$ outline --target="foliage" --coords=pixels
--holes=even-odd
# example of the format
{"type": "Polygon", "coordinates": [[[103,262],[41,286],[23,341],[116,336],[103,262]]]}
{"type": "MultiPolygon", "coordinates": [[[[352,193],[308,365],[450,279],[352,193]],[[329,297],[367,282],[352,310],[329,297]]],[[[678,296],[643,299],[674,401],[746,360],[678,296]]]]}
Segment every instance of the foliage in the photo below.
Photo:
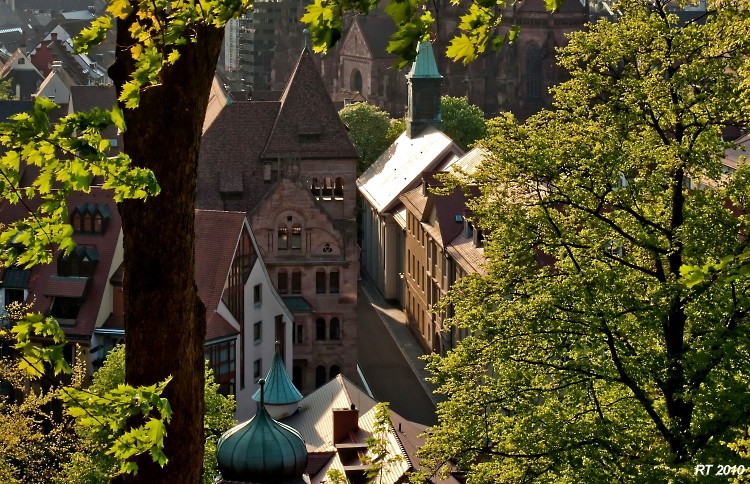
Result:
{"type": "Polygon", "coordinates": [[[8,100],[13,98],[13,94],[10,79],[5,80],[0,82],[0,100],[8,100]]]}
{"type": "MultiPolygon", "coordinates": [[[[50,101],[39,97],[32,113],[15,115],[10,123],[0,123],[0,141],[4,153],[0,161],[0,198],[13,203],[22,203],[29,213],[28,217],[5,226],[0,234],[0,264],[6,267],[17,265],[28,267],[52,261],[57,252],[66,253],[73,249],[72,230],[67,223],[66,197],[73,191],[88,192],[92,178],[102,177],[104,189],[111,189],[116,201],[156,195],[160,189],[151,170],[143,167],[132,168],[128,154],[111,155],[109,142],[100,135],[103,130],[113,124],[123,132],[128,114],[115,107],[112,111],[93,110],[66,116],[55,127],[50,124],[47,114],[56,106],[50,101]],[[30,185],[21,186],[22,176],[31,165],[30,173],[36,176],[30,185]]],[[[185,53],[187,45],[199,43],[201,32],[209,28],[219,33],[229,18],[238,16],[250,7],[252,1],[244,0],[187,2],[163,0],[115,0],[109,3],[106,15],[97,19],[75,39],[76,50],[84,52],[101,41],[114,22],[128,26],[129,39],[117,51],[118,79],[126,79],[118,85],[123,106],[136,109],[145,90],[164,84],[171,85],[187,82],[183,76],[176,80],[168,78],[169,71],[185,53]]],[[[116,444],[110,451],[122,460],[136,453],[149,451],[154,459],[163,464],[167,459],[161,450],[165,433],[164,421],[170,416],[169,405],[159,395],[164,383],[135,387],[124,385],[100,396],[78,393],[71,389],[62,393],[68,401],[79,400],[70,411],[103,431],[102,424],[119,430],[133,412],[151,416],[114,440],[116,444]]],[[[64,343],[62,333],[54,321],[34,314],[18,320],[13,330],[19,339],[16,345],[26,356],[18,361],[27,371],[40,373],[44,364],[53,364],[55,373],[67,371],[60,353],[64,343]],[[50,337],[54,346],[41,348],[32,342],[50,337]]],[[[123,467],[127,470],[135,470],[132,460],[123,467]]],[[[176,164],[185,161],[173,155],[176,164]]]]}
{"type": "Polygon", "coordinates": [[[73,249],[72,229],[68,223],[65,199],[73,191],[89,192],[92,176],[104,177],[103,188],[112,190],[116,201],[121,201],[126,198],[144,198],[158,193],[159,187],[150,171],[131,167],[129,158],[125,153],[109,156],[110,145],[108,139],[102,137],[102,131],[113,124],[123,130],[122,118],[116,109],[111,112],[95,109],[89,112],[80,112],[63,117],[55,126],[51,125],[47,114],[58,105],[45,98],[37,98],[32,112],[14,115],[11,122],[0,123],[0,143],[6,151],[0,159],[0,195],[11,204],[23,203],[30,213],[26,218],[9,224],[0,232],[0,262],[6,266],[19,265],[28,267],[35,264],[52,262],[54,249],[68,253],[73,249]],[[37,167],[39,173],[30,185],[22,186],[22,177],[27,166],[37,167]],[[32,209],[29,200],[38,201],[38,207],[32,209]]]}
{"type": "Polygon", "coordinates": [[[485,232],[486,274],[461,278],[440,310],[453,310],[452,324],[468,329],[470,335],[445,357],[432,354],[428,366],[447,401],[439,404],[439,421],[420,452],[425,466],[435,469],[452,460],[471,482],[692,482],[696,463],[719,462],[748,465],[747,456],[731,451],[725,443],[741,448],[750,420],[748,321],[750,274],[717,268],[708,279],[686,279],[682,266],[703,266],[746,251],[750,185],[747,164],[729,178],[722,173],[721,158],[731,143],[723,142],[720,131],[726,123],[746,123],[750,110],[739,101],[750,94],[740,73],[750,54],[748,11],[724,2],[701,22],[682,23],[667,11],[666,2],[623,0],[619,5],[622,16],[615,23],[599,22],[586,31],[573,34],[558,58],[572,78],[554,89],[557,111],[536,114],[520,125],[510,114],[493,121],[485,145],[492,154],[474,177],[482,194],[470,204],[476,221],[485,232]]]}
{"type": "Polygon", "coordinates": [[[359,160],[356,173],[361,174],[386,150],[392,141],[388,137],[391,121],[387,113],[370,104],[361,102],[345,106],[339,113],[342,120],[347,127],[349,136],[359,155],[359,160]]]}
{"type": "MultiPolygon", "coordinates": [[[[0,324],[0,387],[3,391],[0,396],[0,483],[45,482],[57,474],[76,447],[76,438],[70,430],[70,419],[60,417],[56,403],[53,382],[47,375],[29,373],[38,365],[29,363],[23,368],[18,364],[26,359],[22,352],[13,347],[18,343],[11,332],[0,324]]],[[[29,307],[14,302],[6,308],[5,321],[13,321],[25,317],[29,307]]],[[[85,370],[78,364],[74,369],[72,384],[78,386],[85,370]]]]}
{"type": "MultiPolygon", "coordinates": [[[[87,425],[84,419],[78,419],[76,429],[78,437],[81,441],[81,450],[72,455],[70,463],[65,466],[60,482],[83,484],[107,481],[122,470],[110,444],[113,432],[95,427],[87,425]]],[[[211,484],[217,472],[215,443],[219,436],[234,425],[234,399],[218,393],[219,385],[215,383],[212,370],[206,365],[206,381],[205,386],[206,412],[204,418],[205,423],[206,449],[204,456],[204,472],[202,483],[211,484]]],[[[118,390],[124,386],[125,378],[125,346],[119,345],[109,352],[102,367],[94,374],[92,384],[88,389],[89,395],[105,395],[109,398],[117,394],[118,390]]],[[[97,418],[102,419],[98,412],[97,418]]],[[[105,423],[111,423],[109,419],[105,423]]]]}
{"type": "Polygon", "coordinates": [[[351,484],[345,473],[337,469],[330,469],[326,474],[326,480],[331,484],[351,484]]]}
{"type": "Polygon", "coordinates": [[[388,402],[381,402],[376,405],[375,410],[375,419],[371,436],[366,439],[367,447],[367,454],[361,458],[362,463],[370,467],[364,472],[371,483],[381,483],[385,472],[387,472],[388,468],[404,461],[404,456],[400,454],[396,455],[392,455],[389,451],[389,435],[393,427],[390,418],[390,407],[388,402]]]}
{"type": "Polygon", "coordinates": [[[485,137],[487,133],[487,125],[482,111],[476,106],[469,103],[467,97],[461,97],[441,96],[441,113],[443,124],[442,131],[447,135],[459,146],[464,150],[466,150],[473,146],[476,141],[485,137]]]}
{"type": "Polygon", "coordinates": [[[113,0],[106,9],[106,14],[94,20],[89,28],[83,30],[74,40],[74,48],[80,52],[87,52],[94,46],[102,42],[116,19],[124,20],[135,15],[135,20],[129,25],[129,33],[136,42],[129,47],[129,51],[135,61],[135,67],[130,79],[123,85],[119,98],[128,108],[136,108],[139,104],[141,91],[148,87],[158,85],[162,82],[162,67],[175,64],[180,57],[180,46],[199,41],[195,31],[197,26],[206,25],[223,28],[230,19],[235,18],[252,6],[252,0],[210,1],[202,1],[196,6],[194,1],[146,0],[113,0]]]}
{"type": "MultiPolygon", "coordinates": [[[[504,40],[499,30],[501,15],[500,7],[507,3],[494,0],[472,0],[465,2],[454,0],[454,6],[463,2],[466,6],[465,13],[461,16],[457,31],[451,40],[446,53],[449,58],[467,64],[486,51],[488,46],[495,50],[499,49],[504,40]]],[[[391,16],[397,28],[396,32],[392,35],[386,50],[399,58],[396,64],[396,68],[402,68],[415,59],[418,42],[427,40],[434,18],[429,8],[433,5],[426,0],[388,0],[384,11],[391,16]]],[[[306,7],[306,13],[302,19],[310,30],[315,51],[324,53],[338,41],[342,34],[341,16],[347,12],[367,14],[378,6],[381,0],[315,0],[306,7]]],[[[545,0],[548,11],[555,11],[562,4],[562,0],[545,0]]],[[[518,31],[516,27],[509,33],[509,40],[513,41],[518,31]]]]}
{"type": "Polygon", "coordinates": [[[406,129],[406,124],[404,118],[397,119],[391,119],[388,131],[386,137],[390,146],[406,129]]]}
{"type": "MultiPolygon", "coordinates": [[[[344,107],[339,113],[342,120],[348,128],[348,134],[360,157],[358,168],[358,174],[362,173],[406,130],[405,119],[390,119],[387,113],[374,106],[367,103],[356,103],[344,107]]],[[[441,101],[441,112],[443,124],[442,131],[465,150],[487,134],[487,127],[482,111],[477,107],[468,103],[468,99],[446,96],[442,96],[441,101]]]]}

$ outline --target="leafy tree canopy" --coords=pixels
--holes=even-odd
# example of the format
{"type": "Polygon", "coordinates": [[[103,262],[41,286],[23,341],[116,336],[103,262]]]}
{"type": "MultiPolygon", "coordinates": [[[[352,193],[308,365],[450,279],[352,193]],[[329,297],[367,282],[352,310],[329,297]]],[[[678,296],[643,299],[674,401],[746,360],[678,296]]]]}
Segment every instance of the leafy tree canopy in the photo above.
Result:
{"type": "Polygon", "coordinates": [[[441,113],[443,124],[442,131],[447,135],[458,145],[463,149],[466,150],[473,146],[476,141],[485,137],[487,133],[487,125],[482,110],[476,106],[469,103],[467,97],[461,97],[441,96],[441,113]]]}
{"type": "MultiPolygon", "coordinates": [[[[205,325],[192,276],[193,198],[200,129],[225,23],[250,8],[251,0],[203,0],[196,2],[160,0],[112,0],[103,14],[75,40],[75,47],[83,53],[102,40],[109,29],[117,28],[116,60],[109,72],[118,92],[120,106],[108,112],[96,109],[67,116],[53,125],[47,115],[56,105],[45,98],[37,99],[33,112],[14,116],[10,122],[0,123],[0,198],[12,204],[23,204],[29,215],[2,228],[0,235],[0,266],[25,266],[51,262],[59,252],[68,253],[74,246],[65,200],[72,191],[88,192],[93,179],[103,180],[103,188],[111,190],[122,214],[126,271],[131,274],[124,285],[128,341],[128,381],[136,385],[121,385],[105,394],[72,400],[73,388],[61,394],[73,403],[68,413],[100,430],[104,421],[114,436],[112,453],[120,459],[129,459],[122,470],[133,471],[138,467],[131,458],[144,452],[162,467],[171,458],[179,461],[163,474],[152,464],[134,480],[192,481],[200,475],[200,466],[191,455],[203,450],[203,440],[194,429],[201,428],[203,407],[202,338],[205,325]],[[159,256],[161,272],[139,270],[132,265],[147,258],[128,256],[134,246],[145,247],[147,238],[158,237],[159,229],[188,247],[171,246],[173,253],[159,256]],[[125,132],[125,152],[111,156],[109,142],[100,135],[110,124],[125,132]],[[159,343],[149,318],[155,319],[166,334],[182,336],[169,343],[170,352],[148,347],[159,343]],[[161,394],[165,388],[182,410],[169,429],[175,443],[165,444],[166,426],[172,415],[171,406],[161,394]],[[177,273],[188,289],[183,291],[164,281],[177,273]],[[180,226],[174,229],[163,223],[162,213],[172,213],[180,226]],[[163,126],[170,125],[180,136],[163,136],[163,126]],[[138,364],[150,355],[160,358],[159,364],[138,364]],[[148,307],[148,296],[159,298],[159,307],[148,307]],[[168,173],[161,185],[156,182],[157,173],[168,173]],[[154,202],[154,196],[164,189],[168,194],[154,202]],[[144,280],[149,289],[130,287],[144,280]],[[175,112],[174,121],[158,120],[175,112]],[[187,260],[179,260],[176,254],[188,254],[187,260]],[[143,423],[137,428],[126,427],[133,422],[143,423]],[[135,135],[125,130],[134,127],[135,135]],[[163,289],[167,296],[156,294],[163,289]]],[[[14,322],[15,349],[23,353],[19,364],[29,378],[38,379],[51,364],[55,374],[70,371],[61,355],[65,335],[54,320],[38,314],[28,314],[14,322]],[[50,347],[37,347],[40,338],[53,343],[50,347]]]]}
{"type": "MultiPolygon", "coordinates": [[[[466,64],[474,60],[489,47],[497,51],[506,39],[500,35],[501,7],[506,6],[507,2],[492,0],[471,0],[464,2],[457,0],[452,4],[464,3],[467,12],[461,16],[456,33],[452,39],[446,53],[448,57],[466,64]]],[[[397,68],[402,68],[415,59],[418,42],[428,39],[434,18],[429,8],[432,4],[426,0],[388,0],[384,11],[391,16],[398,30],[392,35],[386,50],[399,58],[396,64],[397,68]]],[[[376,8],[381,0],[314,0],[307,8],[302,21],[308,24],[312,36],[315,52],[325,52],[340,39],[343,33],[342,20],[343,14],[350,12],[366,14],[376,8]]],[[[548,11],[555,11],[562,4],[564,0],[545,0],[548,11]]],[[[508,35],[510,41],[515,39],[518,29],[514,27],[508,35]]],[[[515,4],[515,0],[509,2],[515,4]]]]}
{"type": "Polygon", "coordinates": [[[741,165],[733,176],[724,175],[720,158],[731,144],[722,140],[722,129],[729,123],[746,124],[749,116],[747,71],[750,48],[750,13],[739,3],[724,2],[697,22],[681,23],[662,1],[624,0],[618,4],[622,16],[614,23],[602,21],[572,36],[558,58],[572,78],[554,89],[556,111],[543,111],[521,124],[509,115],[493,120],[485,145],[492,154],[472,180],[482,192],[471,204],[475,219],[485,232],[486,276],[469,276],[458,282],[442,309],[453,306],[452,324],[469,329],[470,336],[444,358],[433,354],[428,365],[441,392],[449,398],[438,406],[439,421],[420,453],[434,469],[449,460],[468,473],[470,482],[689,482],[701,478],[694,473],[696,463],[721,462],[749,466],[743,442],[750,422],[750,345],[750,275],[717,269],[706,279],[686,279],[680,268],[732,258],[747,249],[750,167],[741,165]]]}
{"type": "Polygon", "coordinates": [[[390,134],[391,121],[387,113],[368,103],[359,102],[345,106],[339,113],[342,120],[347,127],[349,136],[359,155],[358,174],[363,172],[382,154],[395,138],[391,139],[390,134]]]}
{"type": "MultiPolygon", "coordinates": [[[[92,434],[89,426],[77,426],[79,450],[72,454],[59,479],[59,483],[83,484],[104,482],[108,481],[120,471],[118,459],[108,451],[110,438],[107,432],[96,434],[92,434]]],[[[204,419],[205,437],[207,442],[204,457],[204,472],[202,483],[211,484],[218,473],[216,459],[216,442],[221,435],[236,423],[234,419],[235,404],[232,396],[227,397],[218,393],[219,385],[215,383],[212,370],[206,364],[205,373],[205,398],[206,402],[204,419]]],[[[125,348],[120,344],[108,353],[103,365],[94,375],[91,386],[86,391],[96,395],[106,395],[125,383],[125,348]]],[[[85,396],[86,392],[82,392],[77,396],[85,396]]]]}

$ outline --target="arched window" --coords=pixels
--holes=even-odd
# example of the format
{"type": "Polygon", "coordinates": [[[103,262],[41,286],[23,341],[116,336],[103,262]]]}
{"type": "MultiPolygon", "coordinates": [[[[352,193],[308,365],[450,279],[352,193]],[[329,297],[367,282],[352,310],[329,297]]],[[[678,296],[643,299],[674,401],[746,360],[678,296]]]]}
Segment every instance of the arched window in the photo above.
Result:
{"type": "Polygon", "coordinates": [[[81,215],[78,211],[75,211],[72,216],[72,225],[75,232],[80,232],[82,228],[82,224],[81,215]]]}
{"type": "Polygon", "coordinates": [[[350,79],[350,88],[352,91],[356,91],[361,93],[363,85],[362,76],[358,69],[354,69],[351,74],[350,79]]]}
{"type": "Polygon", "coordinates": [[[316,321],[316,340],[318,341],[322,341],[326,339],[326,324],[325,319],[319,317],[316,321]]]}
{"type": "Polygon", "coordinates": [[[318,179],[313,177],[311,185],[311,193],[317,198],[321,197],[320,196],[321,186],[318,179]]]}
{"type": "Polygon", "coordinates": [[[292,226],[291,245],[291,249],[297,249],[297,250],[301,249],[302,243],[301,231],[302,231],[301,224],[296,223],[292,226]]]}
{"type": "Polygon", "coordinates": [[[92,232],[92,218],[90,214],[86,213],[83,218],[83,232],[92,232]]]}
{"type": "Polygon", "coordinates": [[[102,223],[103,219],[101,214],[97,213],[94,217],[94,226],[93,228],[94,232],[98,233],[102,233],[103,231],[103,225],[102,223]]]}
{"type": "Polygon", "coordinates": [[[543,96],[542,77],[542,54],[540,48],[534,44],[530,44],[527,48],[526,55],[526,96],[528,101],[541,102],[543,96]]]}
{"type": "Polygon", "coordinates": [[[333,379],[338,375],[340,374],[340,369],[338,365],[333,365],[330,367],[329,374],[329,381],[333,379]]]}
{"type": "Polygon", "coordinates": [[[277,246],[278,250],[286,250],[288,247],[288,228],[283,224],[278,225],[277,240],[277,246]]]}
{"type": "Polygon", "coordinates": [[[299,389],[302,388],[302,369],[300,366],[294,365],[292,371],[292,381],[295,386],[299,389]]]}
{"type": "Polygon", "coordinates": [[[330,320],[329,335],[329,340],[340,340],[340,323],[339,319],[334,317],[330,320]]]}
{"type": "Polygon", "coordinates": [[[320,365],[316,367],[315,385],[317,389],[326,383],[326,370],[324,366],[320,365]]]}
{"type": "Polygon", "coordinates": [[[334,198],[339,199],[343,199],[344,194],[343,189],[343,181],[341,177],[337,177],[335,180],[334,191],[334,198]]]}
{"type": "Polygon", "coordinates": [[[323,186],[322,191],[322,198],[328,200],[332,199],[333,187],[333,182],[331,178],[329,177],[325,177],[323,186]]]}

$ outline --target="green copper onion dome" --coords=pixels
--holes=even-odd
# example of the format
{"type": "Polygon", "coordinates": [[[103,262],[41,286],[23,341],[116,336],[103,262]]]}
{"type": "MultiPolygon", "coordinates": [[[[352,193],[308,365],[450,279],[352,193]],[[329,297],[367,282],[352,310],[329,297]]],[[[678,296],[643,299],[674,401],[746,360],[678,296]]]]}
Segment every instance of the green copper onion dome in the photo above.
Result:
{"type": "Polygon", "coordinates": [[[301,477],[306,469],[308,456],[304,441],[296,430],[271,418],[264,408],[264,394],[263,387],[265,382],[261,380],[260,404],[257,413],[252,419],[233,428],[224,433],[217,443],[217,454],[218,466],[224,480],[250,482],[274,483],[301,477]]]}
{"type": "MultiPolygon", "coordinates": [[[[284,405],[296,403],[302,400],[303,396],[290,379],[287,373],[279,350],[277,349],[273,362],[265,380],[265,387],[263,387],[265,404],[270,405],[284,405]]],[[[261,398],[261,387],[252,396],[253,401],[260,402],[261,398]]]]}

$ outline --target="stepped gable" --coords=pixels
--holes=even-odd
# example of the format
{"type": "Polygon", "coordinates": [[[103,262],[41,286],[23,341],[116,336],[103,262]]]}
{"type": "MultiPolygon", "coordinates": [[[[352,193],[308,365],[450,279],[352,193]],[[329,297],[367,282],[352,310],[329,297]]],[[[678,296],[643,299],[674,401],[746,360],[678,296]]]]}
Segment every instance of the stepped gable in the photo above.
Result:
{"type": "Polygon", "coordinates": [[[328,159],[357,159],[357,153],[351,142],[328,93],[309,49],[304,48],[292,75],[281,98],[281,108],[262,156],[266,160],[275,160],[281,158],[328,159]]]}

